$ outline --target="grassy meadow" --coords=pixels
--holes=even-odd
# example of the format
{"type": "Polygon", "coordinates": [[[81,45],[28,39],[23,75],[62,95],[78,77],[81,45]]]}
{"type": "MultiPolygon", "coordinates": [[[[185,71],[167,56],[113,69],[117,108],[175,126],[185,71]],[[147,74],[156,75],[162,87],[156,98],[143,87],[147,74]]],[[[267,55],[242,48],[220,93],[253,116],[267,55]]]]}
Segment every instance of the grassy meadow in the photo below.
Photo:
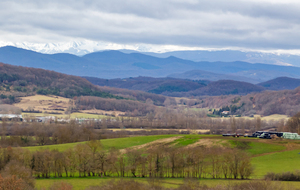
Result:
{"type": "MultiPolygon", "coordinates": [[[[181,147],[194,145],[208,145],[207,142],[211,142],[210,146],[236,146],[236,142],[244,141],[249,142],[249,146],[246,150],[252,158],[252,163],[254,167],[254,173],[251,178],[259,179],[269,172],[274,172],[291,171],[300,170],[300,145],[298,141],[288,141],[284,140],[280,141],[272,140],[258,139],[246,138],[242,137],[238,138],[227,137],[223,137],[219,135],[155,135],[153,136],[143,136],[109,139],[105,139],[101,140],[103,149],[107,150],[111,148],[122,149],[135,147],[136,148],[143,148],[152,143],[165,143],[171,146],[176,146],[181,147]],[[201,144],[201,142],[205,143],[207,144],[201,144]]],[[[43,146],[25,147],[31,151],[34,151],[42,149],[48,149],[52,150],[55,149],[62,151],[72,148],[79,143],[68,143],[69,144],[49,145],[43,146]]],[[[79,142],[84,143],[86,142],[79,142]]]]}
{"type": "MultiPolygon", "coordinates": [[[[194,134],[190,135],[164,135],[142,136],[128,137],[124,138],[106,139],[101,140],[103,150],[108,150],[113,147],[120,150],[123,150],[127,148],[134,148],[141,149],[146,148],[152,144],[159,143],[164,143],[169,146],[173,146],[182,147],[207,145],[208,146],[215,146],[232,147],[236,146],[240,143],[247,142],[247,146],[245,149],[249,154],[254,170],[254,172],[251,177],[252,180],[261,179],[269,172],[276,172],[274,173],[300,170],[300,141],[294,140],[273,140],[241,137],[237,138],[229,137],[223,137],[220,135],[197,135],[194,134]]],[[[113,178],[88,177],[84,178],[66,178],[39,179],[36,180],[36,187],[39,189],[43,187],[48,187],[53,183],[57,181],[64,181],[73,185],[74,189],[83,189],[90,186],[102,184],[113,178]]],[[[36,151],[42,149],[46,149],[64,151],[75,146],[80,143],[86,143],[84,142],[80,142],[78,143],[73,143],[54,145],[27,147],[25,148],[31,151],[36,151]]],[[[209,186],[214,186],[222,184],[225,185],[229,183],[239,183],[244,180],[205,179],[201,179],[200,182],[209,186]]],[[[164,179],[160,182],[167,187],[177,187],[182,184],[184,179],[164,179]]],[[[300,183],[294,182],[282,182],[288,186],[291,185],[300,188],[300,183]]],[[[147,179],[139,178],[134,179],[147,183],[147,179]]],[[[118,180],[121,178],[116,178],[114,179],[118,180]]],[[[126,180],[132,178],[124,178],[126,180]]]]}
{"type": "MultiPolygon", "coordinates": [[[[58,182],[66,182],[72,185],[74,190],[83,190],[88,187],[93,186],[97,186],[102,185],[106,183],[110,180],[120,180],[120,178],[109,178],[90,177],[86,178],[60,178],[54,179],[56,178],[48,179],[37,179],[36,182],[36,187],[37,189],[41,189],[50,187],[53,183],[58,182]]],[[[209,187],[215,187],[219,185],[231,185],[237,183],[249,182],[251,180],[234,180],[214,179],[202,179],[198,180],[201,185],[206,185],[209,187]]],[[[160,179],[159,182],[161,185],[167,188],[177,188],[184,183],[184,179],[173,178],[168,178],[166,179],[160,179]]],[[[289,190],[291,186],[292,187],[296,188],[300,188],[300,183],[298,182],[280,182],[272,181],[271,183],[277,184],[280,183],[284,186],[284,190],[289,190]]],[[[142,178],[126,178],[123,180],[130,180],[132,179],[139,182],[144,183],[148,183],[148,179],[142,178]]]]}

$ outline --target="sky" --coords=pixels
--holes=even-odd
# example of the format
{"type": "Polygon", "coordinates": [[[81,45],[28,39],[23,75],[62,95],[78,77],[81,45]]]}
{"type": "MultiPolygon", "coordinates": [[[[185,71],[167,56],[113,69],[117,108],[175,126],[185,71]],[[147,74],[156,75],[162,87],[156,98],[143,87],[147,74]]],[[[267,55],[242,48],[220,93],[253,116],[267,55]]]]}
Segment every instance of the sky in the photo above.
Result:
{"type": "Polygon", "coordinates": [[[300,1],[288,0],[168,0],[72,0],[0,0],[0,41],[18,43],[26,42],[35,44],[46,43],[65,43],[73,41],[87,41],[118,45],[123,47],[140,44],[154,48],[167,47],[175,49],[233,49],[267,51],[300,52],[300,1]]]}

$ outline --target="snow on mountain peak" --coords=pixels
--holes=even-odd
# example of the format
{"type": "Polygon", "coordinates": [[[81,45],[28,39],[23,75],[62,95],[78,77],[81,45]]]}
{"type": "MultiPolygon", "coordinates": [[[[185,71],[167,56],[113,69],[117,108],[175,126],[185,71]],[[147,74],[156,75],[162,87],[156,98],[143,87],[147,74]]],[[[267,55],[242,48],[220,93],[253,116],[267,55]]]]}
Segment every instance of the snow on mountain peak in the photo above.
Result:
{"type": "Polygon", "coordinates": [[[136,45],[131,46],[115,44],[111,43],[97,42],[85,40],[86,41],[75,41],[64,43],[34,43],[24,42],[18,43],[6,42],[0,41],[0,47],[7,46],[14,46],[20,48],[48,54],[63,53],[68,53],[78,55],[83,55],[89,53],[95,52],[96,51],[107,50],[116,49],[114,50],[120,49],[124,49],[127,47],[130,49],[138,49],[136,45]]]}

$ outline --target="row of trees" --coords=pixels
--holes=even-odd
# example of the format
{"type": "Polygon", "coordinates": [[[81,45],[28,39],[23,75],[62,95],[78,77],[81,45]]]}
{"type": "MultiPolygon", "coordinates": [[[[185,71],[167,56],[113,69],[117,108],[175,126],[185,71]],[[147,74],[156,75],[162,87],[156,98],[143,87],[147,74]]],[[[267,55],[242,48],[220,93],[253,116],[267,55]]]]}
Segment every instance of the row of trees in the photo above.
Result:
{"type": "Polygon", "coordinates": [[[161,145],[153,146],[143,151],[136,149],[130,149],[123,151],[115,149],[110,149],[109,151],[103,150],[100,141],[90,141],[84,144],[79,144],[74,147],[63,152],[56,150],[42,150],[32,153],[26,149],[18,148],[0,148],[0,169],[4,168],[6,164],[12,160],[22,163],[28,168],[32,168],[32,175],[43,178],[56,177],[73,177],[78,174],[81,177],[91,176],[108,177],[112,176],[125,177],[136,177],[183,178],[187,177],[200,178],[239,178],[244,179],[249,177],[252,173],[252,168],[249,157],[246,152],[241,150],[217,147],[201,147],[179,148],[161,145]]]}
{"type": "MultiPolygon", "coordinates": [[[[278,130],[276,131],[285,131],[298,132],[300,127],[299,123],[299,119],[291,118],[287,123],[283,120],[275,121],[269,121],[263,120],[259,117],[253,119],[235,118],[234,117],[221,119],[215,119],[207,117],[203,118],[201,112],[197,112],[181,110],[177,110],[177,113],[165,111],[165,112],[150,113],[143,117],[136,118],[130,117],[123,117],[100,119],[102,120],[87,121],[83,123],[76,123],[74,120],[69,123],[59,123],[55,121],[51,123],[27,123],[7,122],[3,121],[0,126],[0,144],[2,147],[13,146],[28,146],[70,143],[83,141],[96,140],[107,138],[114,138],[125,137],[131,135],[148,135],[171,134],[177,134],[181,133],[180,130],[185,129],[186,133],[198,133],[198,130],[206,130],[210,134],[235,133],[235,132],[243,134],[265,129],[268,128],[273,128],[278,130]],[[137,131],[124,130],[114,131],[110,129],[121,129],[127,128],[142,129],[149,129],[137,131]]],[[[11,108],[5,108],[6,110],[11,108]]],[[[28,121],[30,118],[26,118],[28,121]]]]}

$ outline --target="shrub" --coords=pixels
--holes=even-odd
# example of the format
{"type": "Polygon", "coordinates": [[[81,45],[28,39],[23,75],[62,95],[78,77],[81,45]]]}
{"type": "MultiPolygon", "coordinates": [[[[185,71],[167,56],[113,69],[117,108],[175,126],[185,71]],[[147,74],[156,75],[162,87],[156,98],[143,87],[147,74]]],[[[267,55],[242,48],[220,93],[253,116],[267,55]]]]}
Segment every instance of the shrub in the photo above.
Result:
{"type": "Polygon", "coordinates": [[[2,172],[2,175],[5,177],[11,177],[15,176],[17,180],[18,179],[21,179],[22,181],[23,186],[25,185],[29,187],[27,188],[32,187],[32,189],[35,185],[35,180],[32,176],[31,173],[32,173],[31,169],[27,168],[19,162],[14,160],[12,160],[7,164],[2,172]]]}
{"type": "Polygon", "coordinates": [[[263,177],[267,180],[278,181],[300,181],[300,172],[298,171],[294,172],[296,173],[290,172],[276,173],[278,174],[271,172],[272,173],[268,173],[263,177]]]}

